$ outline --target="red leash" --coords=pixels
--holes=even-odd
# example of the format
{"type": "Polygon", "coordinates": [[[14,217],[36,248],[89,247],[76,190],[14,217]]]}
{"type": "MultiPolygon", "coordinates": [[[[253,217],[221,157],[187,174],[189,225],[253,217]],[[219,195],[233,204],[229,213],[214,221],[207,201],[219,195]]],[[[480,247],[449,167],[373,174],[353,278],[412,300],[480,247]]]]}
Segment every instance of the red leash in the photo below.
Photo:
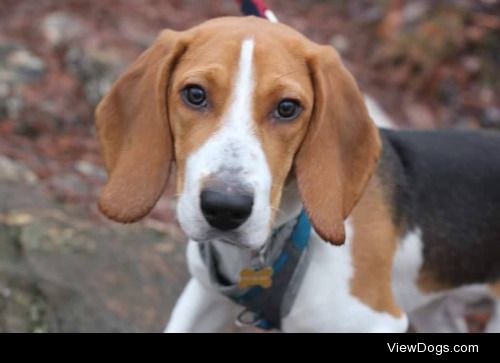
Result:
{"type": "Polygon", "coordinates": [[[279,22],[275,15],[265,4],[262,0],[235,0],[240,6],[241,12],[245,15],[252,15],[262,17],[267,19],[272,22],[279,22]]]}

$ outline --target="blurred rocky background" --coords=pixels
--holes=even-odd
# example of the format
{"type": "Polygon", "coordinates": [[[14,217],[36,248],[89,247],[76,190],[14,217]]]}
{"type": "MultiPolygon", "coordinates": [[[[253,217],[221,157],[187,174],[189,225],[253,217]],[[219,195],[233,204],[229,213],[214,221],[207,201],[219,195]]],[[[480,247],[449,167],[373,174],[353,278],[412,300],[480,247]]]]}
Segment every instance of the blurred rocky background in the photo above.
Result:
{"type": "MultiPolygon", "coordinates": [[[[93,125],[93,108],[119,74],[146,48],[163,28],[183,29],[215,16],[240,14],[234,0],[201,1],[193,0],[1,0],[0,5],[0,332],[161,331],[173,305],[187,278],[184,262],[184,239],[174,220],[174,203],[168,190],[148,219],[132,226],[120,226],[104,220],[95,209],[95,200],[99,187],[105,179],[93,125]]],[[[375,0],[371,1],[267,0],[279,19],[319,42],[331,44],[339,50],[364,91],[372,95],[401,126],[414,128],[475,127],[500,128],[500,0],[375,0]]],[[[488,314],[478,308],[470,322],[471,330],[480,330],[488,314]]]]}

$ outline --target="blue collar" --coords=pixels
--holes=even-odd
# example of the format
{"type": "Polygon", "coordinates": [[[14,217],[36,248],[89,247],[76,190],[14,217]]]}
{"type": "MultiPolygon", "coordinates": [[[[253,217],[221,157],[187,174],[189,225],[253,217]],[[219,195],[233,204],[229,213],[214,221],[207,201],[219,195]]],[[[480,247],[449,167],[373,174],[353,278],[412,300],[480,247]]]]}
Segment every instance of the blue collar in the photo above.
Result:
{"type": "Polygon", "coordinates": [[[268,250],[275,246],[281,249],[271,261],[267,261],[261,268],[272,267],[272,285],[268,289],[258,286],[242,289],[235,285],[228,285],[221,281],[211,244],[201,244],[200,249],[208,269],[211,280],[221,293],[245,308],[238,316],[237,321],[239,325],[255,326],[267,330],[281,328],[281,319],[288,314],[292,306],[307,265],[307,251],[308,243],[311,232],[311,225],[304,209],[299,216],[274,231],[268,243],[268,250]]]}

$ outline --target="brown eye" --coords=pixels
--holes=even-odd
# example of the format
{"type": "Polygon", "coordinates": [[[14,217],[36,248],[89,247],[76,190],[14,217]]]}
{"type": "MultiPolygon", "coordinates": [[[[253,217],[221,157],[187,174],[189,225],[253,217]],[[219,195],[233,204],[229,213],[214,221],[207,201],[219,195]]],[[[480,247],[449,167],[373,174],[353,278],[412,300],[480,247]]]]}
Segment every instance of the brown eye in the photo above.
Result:
{"type": "Polygon", "coordinates": [[[299,103],[296,101],[288,99],[284,99],[279,103],[275,112],[275,118],[287,121],[295,119],[300,113],[302,109],[299,103]]]}
{"type": "Polygon", "coordinates": [[[195,85],[187,86],[182,92],[184,100],[189,105],[197,108],[206,106],[207,102],[206,92],[202,87],[195,85]]]}

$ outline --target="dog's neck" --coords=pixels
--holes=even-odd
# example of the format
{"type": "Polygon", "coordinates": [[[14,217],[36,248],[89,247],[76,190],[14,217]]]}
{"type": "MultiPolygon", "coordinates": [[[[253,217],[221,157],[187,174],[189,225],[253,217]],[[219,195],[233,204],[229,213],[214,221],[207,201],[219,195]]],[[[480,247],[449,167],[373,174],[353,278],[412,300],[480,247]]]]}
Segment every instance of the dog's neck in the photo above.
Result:
{"type": "MultiPolygon", "coordinates": [[[[244,268],[249,268],[252,263],[252,259],[254,255],[252,251],[235,246],[219,241],[213,241],[212,244],[215,250],[219,271],[225,279],[232,283],[238,283],[240,271],[244,268]]],[[[291,178],[287,183],[283,189],[280,206],[273,224],[273,230],[279,228],[300,214],[302,207],[297,185],[295,178],[291,178]]]]}

